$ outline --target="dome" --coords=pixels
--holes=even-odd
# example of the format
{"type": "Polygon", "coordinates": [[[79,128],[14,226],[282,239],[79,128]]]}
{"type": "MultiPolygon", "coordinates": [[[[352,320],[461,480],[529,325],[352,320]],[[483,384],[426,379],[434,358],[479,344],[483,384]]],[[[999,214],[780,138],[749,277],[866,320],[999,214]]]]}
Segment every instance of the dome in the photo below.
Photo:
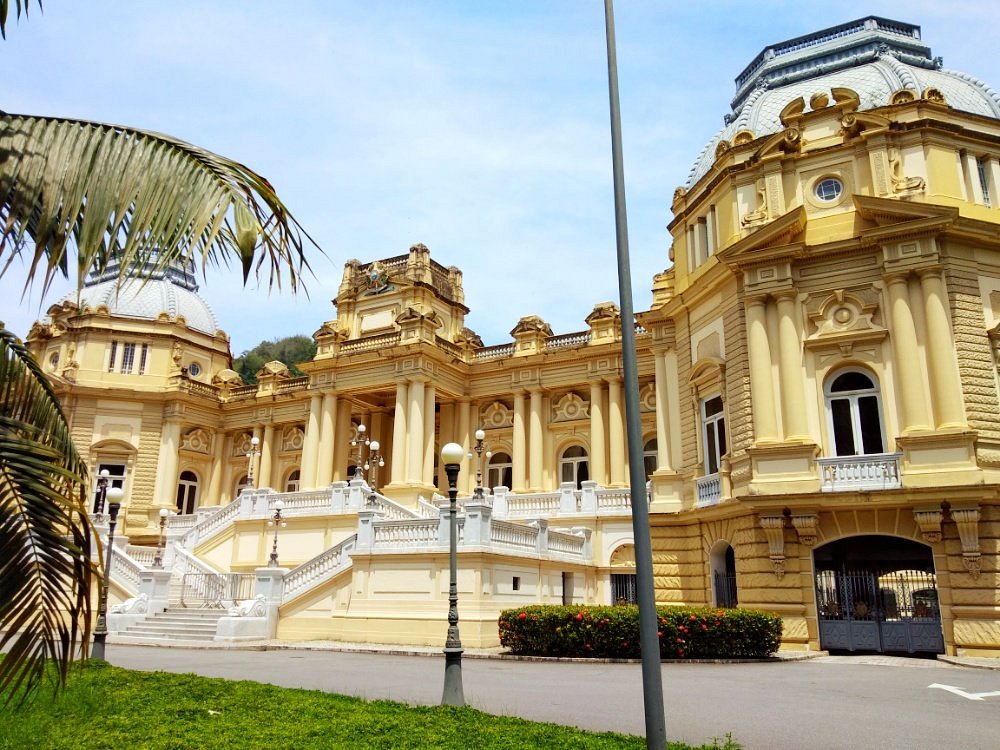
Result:
{"type": "Polygon", "coordinates": [[[167,270],[152,274],[147,272],[145,281],[135,278],[127,279],[119,285],[117,264],[111,264],[101,272],[92,272],[83,289],[66,297],[65,302],[78,303],[81,310],[106,306],[112,316],[154,320],[165,314],[171,317],[183,316],[187,327],[214,337],[219,331],[215,316],[207,304],[197,293],[198,286],[194,279],[193,262],[172,264],[167,270]]]}
{"type": "Polygon", "coordinates": [[[921,41],[918,26],[872,16],[766,47],[736,79],[737,93],[725,118],[725,126],[707,145],[692,168],[685,187],[689,188],[711,169],[719,142],[731,143],[736,133],[749,132],[754,139],[784,130],[778,114],[788,103],[801,97],[806,101],[816,92],[828,93],[835,87],[850,88],[859,95],[861,111],[888,105],[895,92],[907,89],[919,96],[929,89],[937,89],[947,104],[955,109],[993,118],[1000,118],[1000,94],[975,77],[960,72],[943,69],[940,58],[932,58],[930,48],[921,41]]]}

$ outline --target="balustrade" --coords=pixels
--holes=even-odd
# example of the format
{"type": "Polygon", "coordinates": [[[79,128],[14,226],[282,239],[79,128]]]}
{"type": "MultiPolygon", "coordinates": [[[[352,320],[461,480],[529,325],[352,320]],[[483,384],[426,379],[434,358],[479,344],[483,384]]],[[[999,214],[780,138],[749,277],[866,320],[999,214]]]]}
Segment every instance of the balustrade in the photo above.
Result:
{"type": "Polygon", "coordinates": [[[887,453],[852,456],[826,457],[817,459],[820,474],[821,490],[825,492],[892,489],[901,487],[900,470],[901,453],[887,453]]]}
{"type": "Polygon", "coordinates": [[[721,501],[721,480],[718,473],[698,478],[696,482],[697,494],[696,507],[705,507],[717,504],[721,501]]]}

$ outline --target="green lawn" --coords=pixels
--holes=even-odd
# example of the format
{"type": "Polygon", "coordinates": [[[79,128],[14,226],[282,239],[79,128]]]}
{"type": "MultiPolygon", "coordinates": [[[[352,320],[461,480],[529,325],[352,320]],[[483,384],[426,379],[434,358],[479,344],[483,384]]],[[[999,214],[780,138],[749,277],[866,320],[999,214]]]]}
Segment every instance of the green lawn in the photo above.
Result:
{"type": "MultiPolygon", "coordinates": [[[[91,661],[73,671],[67,689],[55,696],[46,685],[24,706],[9,705],[0,711],[0,748],[115,750],[199,749],[240,750],[359,748],[453,748],[457,750],[496,748],[645,748],[644,738],[608,733],[593,733],[555,725],[489,715],[469,708],[417,707],[385,701],[372,702],[323,692],[281,688],[248,681],[235,682],[198,676],[130,671],[91,661]]],[[[701,747],[734,750],[740,746],[725,738],[701,747]]],[[[670,743],[671,750],[680,750],[691,746],[670,743]]]]}

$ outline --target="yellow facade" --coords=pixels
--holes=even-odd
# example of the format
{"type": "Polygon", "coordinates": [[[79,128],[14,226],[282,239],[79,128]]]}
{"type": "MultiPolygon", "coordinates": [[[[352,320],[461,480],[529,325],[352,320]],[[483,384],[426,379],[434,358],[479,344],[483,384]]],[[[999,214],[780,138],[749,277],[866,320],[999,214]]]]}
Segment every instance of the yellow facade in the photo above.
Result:
{"type": "MultiPolygon", "coordinates": [[[[733,111],[672,201],[670,267],[654,278],[652,308],[637,315],[641,434],[649,467],[654,580],[659,603],[758,606],[785,618],[784,649],[856,648],[1000,655],[1000,383],[997,372],[1000,306],[1000,101],[981,82],[942,71],[911,25],[871,18],[767,48],[740,76],[733,111]],[[907,638],[939,638],[941,647],[900,648],[894,627],[905,621],[907,638]]],[[[491,533],[545,528],[551,545],[564,531],[587,535],[589,559],[513,553],[484,545],[461,554],[460,586],[465,642],[491,646],[499,609],[528,602],[613,602],[612,576],[633,571],[627,500],[614,509],[614,492],[629,485],[618,310],[612,303],[596,304],[584,331],[557,336],[534,315],[520,319],[509,343],[486,347],[466,325],[461,271],[433,262],[426,247],[417,244],[404,255],[367,264],[349,261],[336,297],[337,317],[316,330],[317,355],[295,379],[277,362],[263,368],[257,386],[242,386],[229,368],[227,336],[219,330],[194,330],[181,314],[143,317],[62,303],[28,337],[64,399],[76,439],[94,466],[121,464],[126,495],[124,530],[135,543],[155,541],[160,508],[207,509],[235,502],[252,463],[257,486],[301,493],[346,484],[355,460],[359,424],[380,444],[379,494],[418,515],[447,487],[437,452],[451,440],[472,451],[480,427],[492,452],[483,484],[508,487],[511,507],[532,497],[539,507],[501,520],[494,494],[491,533]],[[144,375],[109,365],[111,342],[149,345],[144,375]]],[[[352,551],[350,567],[280,607],[279,637],[437,643],[442,638],[448,557],[426,545],[378,546],[378,521],[373,546],[352,551]]],[[[293,568],[364,531],[367,517],[359,505],[346,516],[293,516],[282,533],[282,565],[293,568]]],[[[260,514],[243,518],[193,551],[218,571],[250,571],[266,562],[270,534],[260,514]]],[[[460,497],[475,490],[476,466],[470,457],[460,471],[460,497]]],[[[467,536],[478,506],[470,500],[465,512],[467,536]]]]}

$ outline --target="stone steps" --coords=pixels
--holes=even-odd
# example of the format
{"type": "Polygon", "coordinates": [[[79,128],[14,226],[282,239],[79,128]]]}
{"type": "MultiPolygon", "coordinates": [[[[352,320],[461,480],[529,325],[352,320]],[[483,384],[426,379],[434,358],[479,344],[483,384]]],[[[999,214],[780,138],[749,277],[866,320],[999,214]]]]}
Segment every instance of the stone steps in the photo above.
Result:
{"type": "Polygon", "coordinates": [[[151,615],[145,621],[129,626],[115,634],[117,639],[132,640],[137,639],[159,641],[210,641],[214,639],[218,624],[218,619],[226,614],[226,609],[188,609],[171,607],[162,612],[151,615]]]}

